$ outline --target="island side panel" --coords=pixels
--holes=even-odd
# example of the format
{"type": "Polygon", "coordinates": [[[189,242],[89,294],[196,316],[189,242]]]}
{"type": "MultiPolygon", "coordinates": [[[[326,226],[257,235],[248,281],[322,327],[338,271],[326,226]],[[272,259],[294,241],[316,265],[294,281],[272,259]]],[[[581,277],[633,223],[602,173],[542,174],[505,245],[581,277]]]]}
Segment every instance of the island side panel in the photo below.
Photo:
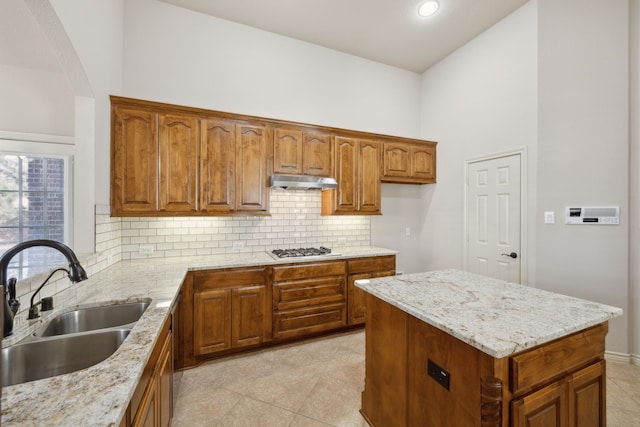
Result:
{"type": "Polygon", "coordinates": [[[371,426],[406,426],[407,390],[407,314],[366,292],[366,350],[365,373],[365,388],[362,394],[362,414],[371,426]]]}

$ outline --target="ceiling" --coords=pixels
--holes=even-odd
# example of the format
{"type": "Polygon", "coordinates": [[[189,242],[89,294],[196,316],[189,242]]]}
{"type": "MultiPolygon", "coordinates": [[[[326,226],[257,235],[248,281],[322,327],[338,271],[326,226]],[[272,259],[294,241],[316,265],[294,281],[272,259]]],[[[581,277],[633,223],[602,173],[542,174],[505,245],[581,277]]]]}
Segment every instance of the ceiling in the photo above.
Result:
{"type": "Polygon", "coordinates": [[[159,0],[164,2],[339,51],[408,70],[421,73],[527,2],[529,0],[439,0],[440,8],[436,15],[424,19],[417,15],[417,9],[423,0],[196,0],[159,0]]]}
{"type": "MultiPolygon", "coordinates": [[[[425,70],[527,2],[529,0],[440,0],[440,11],[429,19],[417,16],[417,9],[422,0],[175,0],[159,0],[164,2],[350,54],[419,73],[425,70]]],[[[1,0],[0,5],[0,64],[61,72],[60,65],[38,23],[22,0],[1,0]]]]}

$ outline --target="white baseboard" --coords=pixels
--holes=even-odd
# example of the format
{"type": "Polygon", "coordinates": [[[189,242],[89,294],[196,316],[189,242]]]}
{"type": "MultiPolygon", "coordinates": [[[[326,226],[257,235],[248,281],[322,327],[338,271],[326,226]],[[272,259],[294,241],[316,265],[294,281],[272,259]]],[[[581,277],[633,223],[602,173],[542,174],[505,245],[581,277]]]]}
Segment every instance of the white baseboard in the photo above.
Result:
{"type": "Polygon", "coordinates": [[[605,351],[605,360],[631,364],[635,365],[640,366],[640,355],[605,351]]]}

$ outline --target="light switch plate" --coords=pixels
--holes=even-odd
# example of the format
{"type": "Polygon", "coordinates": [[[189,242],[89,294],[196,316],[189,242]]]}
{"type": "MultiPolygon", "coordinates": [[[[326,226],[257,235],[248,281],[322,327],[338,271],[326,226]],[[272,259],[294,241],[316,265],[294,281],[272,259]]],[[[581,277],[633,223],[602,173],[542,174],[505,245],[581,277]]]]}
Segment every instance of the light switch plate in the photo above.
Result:
{"type": "Polygon", "coordinates": [[[554,224],[555,222],[555,213],[552,211],[548,211],[544,213],[544,223],[547,224],[554,224]]]}

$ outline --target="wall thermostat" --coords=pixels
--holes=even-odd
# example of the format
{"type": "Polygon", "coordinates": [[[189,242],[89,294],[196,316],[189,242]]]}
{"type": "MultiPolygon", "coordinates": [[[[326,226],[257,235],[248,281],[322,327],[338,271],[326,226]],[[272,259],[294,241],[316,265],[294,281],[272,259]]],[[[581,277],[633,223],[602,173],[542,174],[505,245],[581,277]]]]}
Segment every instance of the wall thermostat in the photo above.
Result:
{"type": "Polygon", "coordinates": [[[566,224],[594,224],[615,225],[619,224],[619,207],[566,207],[566,224]]]}

